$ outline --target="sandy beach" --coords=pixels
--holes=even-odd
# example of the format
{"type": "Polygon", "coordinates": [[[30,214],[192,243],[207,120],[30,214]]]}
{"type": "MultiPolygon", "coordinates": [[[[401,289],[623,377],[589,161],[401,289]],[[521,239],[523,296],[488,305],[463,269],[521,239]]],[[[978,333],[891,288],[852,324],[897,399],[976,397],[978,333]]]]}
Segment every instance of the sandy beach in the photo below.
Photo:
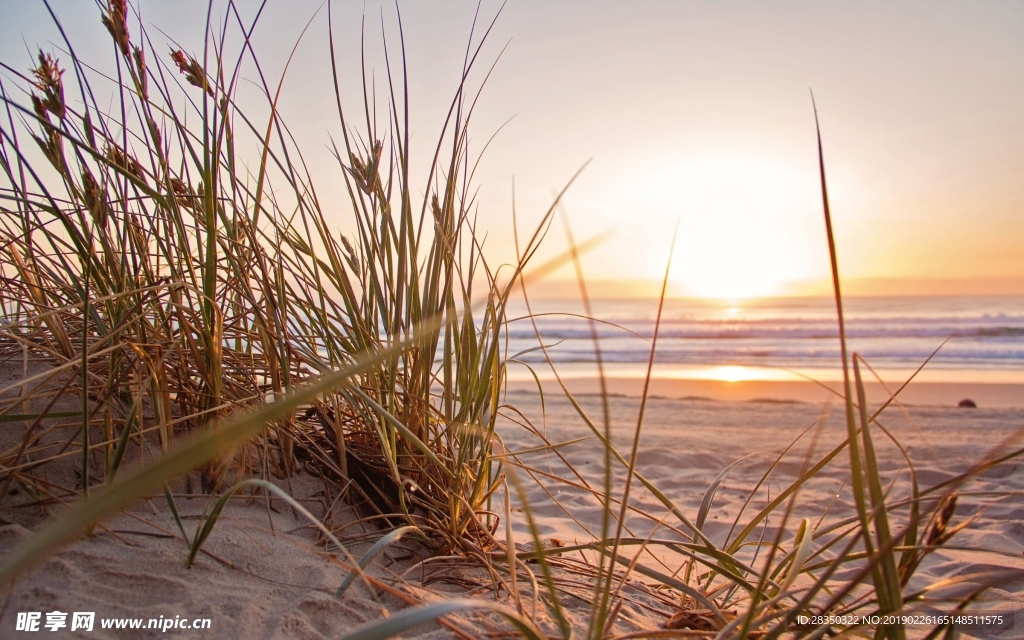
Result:
{"type": "MultiPolygon", "coordinates": [[[[672,498],[692,519],[715,476],[733,462],[747,458],[732,470],[717,491],[706,529],[713,540],[722,541],[738,520],[741,525],[772,496],[776,495],[804,470],[846,437],[842,407],[790,402],[740,402],[654,398],[649,400],[636,469],[672,498]],[[773,463],[775,467],[754,496],[749,495],[773,463]],[[817,433],[813,454],[807,453],[817,433]]],[[[908,452],[922,488],[949,480],[987,457],[1019,447],[1024,409],[963,409],[946,406],[914,406],[905,413],[891,406],[878,418],[908,452]]],[[[952,550],[938,551],[915,579],[926,582],[998,567],[1023,567],[1024,530],[1019,495],[1022,486],[1019,461],[990,470],[962,484],[957,519],[973,519],[951,544],[976,549],[991,549],[993,554],[952,550]]],[[[847,486],[849,475],[848,459],[842,453],[798,494],[792,518],[809,517],[822,528],[854,511],[847,486]]],[[[585,492],[555,485],[555,496],[573,514],[576,524],[538,488],[529,493],[531,505],[543,515],[543,533],[567,540],[584,540],[599,525],[600,509],[585,492]]],[[[564,447],[565,458],[591,485],[600,486],[601,453],[588,429],[572,418],[574,409],[556,399],[548,405],[547,439],[554,443],[590,436],[588,441],[564,447]]],[[[636,422],[637,397],[615,397],[610,400],[613,441],[627,456],[636,422]]],[[[899,482],[907,479],[907,464],[895,446],[876,439],[880,464],[887,479],[898,478],[893,490],[901,491],[899,482]]],[[[990,591],[985,606],[1008,612],[1024,611],[1024,595],[1019,584],[990,591]]],[[[660,518],[666,513],[661,504],[638,487],[630,504],[660,518]]],[[[544,452],[531,458],[531,465],[562,476],[565,469],[553,455],[544,452]]],[[[635,536],[649,536],[652,521],[634,515],[629,522],[635,536]]],[[[580,402],[595,420],[601,420],[600,398],[588,395],[580,402]]],[[[526,449],[536,439],[512,432],[507,440],[526,449]]],[[[977,637],[1019,637],[1020,626],[1014,632],[977,637]]],[[[529,399],[537,404],[537,396],[512,395],[513,402],[529,399]]],[[[672,537],[671,532],[662,531],[657,537],[672,537]]],[[[774,533],[770,523],[764,534],[774,533]]]]}
{"type": "MultiPolygon", "coordinates": [[[[747,380],[734,382],[719,380],[679,380],[656,378],[650,381],[649,396],[666,399],[681,398],[729,401],[792,401],[820,406],[829,401],[837,402],[842,391],[842,381],[817,382],[778,380],[747,380]]],[[[909,406],[955,407],[961,400],[970,399],[983,408],[1011,409],[1024,407],[1024,384],[1013,383],[943,382],[912,382],[898,395],[902,404],[909,406]]],[[[607,387],[612,393],[640,397],[645,382],[639,377],[621,377],[609,376],[606,380],[607,387]]],[[[904,382],[894,379],[884,386],[877,382],[865,382],[869,403],[880,404],[904,382]]],[[[598,394],[602,388],[594,377],[563,377],[567,388],[575,394],[598,394]]],[[[510,390],[524,392],[537,392],[537,384],[531,380],[517,380],[509,385],[510,390]]],[[[542,379],[542,387],[546,393],[557,394],[561,387],[552,379],[542,379]]]]}
{"type": "MultiPolygon", "coordinates": [[[[731,522],[750,490],[774,462],[782,456],[767,485],[783,487],[801,470],[846,439],[843,409],[798,402],[687,400],[655,398],[648,401],[638,458],[638,470],[694,513],[713,478],[733,462],[751,456],[732,470],[716,496],[713,520],[731,522]]],[[[941,482],[967,470],[973,463],[1016,446],[1024,420],[1023,409],[970,409],[918,406],[908,409],[909,417],[894,407],[885,409],[878,421],[897,437],[912,459],[920,483],[925,486],[941,482]]],[[[588,437],[587,441],[559,449],[587,480],[596,483],[602,471],[593,436],[564,399],[548,398],[547,439],[553,443],[588,437]]],[[[1012,500],[1003,499],[990,504],[976,522],[989,542],[999,541],[997,549],[1019,552],[1024,545],[1019,524],[1012,525],[1012,500]]],[[[840,455],[820,479],[820,486],[800,493],[801,508],[824,510],[849,476],[847,461],[840,455]]],[[[640,399],[621,395],[610,399],[613,440],[620,451],[628,454],[640,399]]],[[[980,493],[1001,488],[1017,491],[1016,462],[972,480],[971,490],[980,493]]],[[[905,473],[906,463],[895,448],[881,438],[877,442],[880,463],[887,476],[905,473]]],[[[561,525],[551,534],[573,538],[585,534],[553,510],[544,512],[561,525]]],[[[510,429],[504,440],[511,448],[536,446],[536,439],[519,429],[510,429]]],[[[598,396],[582,396],[579,402],[599,422],[602,405],[598,396]]],[[[530,461],[535,467],[556,468],[558,461],[549,453],[538,453],[530,461]]],[[[513,404],[540,408],[538,395],[510,394],[513,404]]],[[[657,504],[648,497],[636,496],[636,506],[657,513],[657,504]]],[[[841,514],[851,505],[840,501],[831,508],[841,514]]],[[[595,523],[593,517],[573,511],[583,522],[595,523]]],[[[531,493],[531,503],[540,504],[542,494],[531,493]]]]}
{"type": "MultiPolygon", "coordinates": [[[[101,619],[210,619],[210,630],[169,629],[166,633],[183,637],[329,638],[413,604],[459,595],[495,599],[494,587],[484,570],[467,558],[432,558],[413,542],[392,546],[367,569],[374,588],[358,582],[339,600],[332,594],[351,569],[345,558],[325,553],[322,536],[284,503],[259,498],[232,500],[192,568],[185,568],[187,549],[161,495],[155,496],[102,523],[91,536],[77,540],[5,590],[0,629],[10,638],[20,612],[61,612],[94,611],[98,620],[92,633],[61,631],[75,637],[159,637],[163,631],[99,629],[101,619]]],[[[706,491],[721,471],[742,458],[719,486],[703,532],[720,545],[804,469],[846,438],[842,407],[806,402],[654,398],[648,400],[636,470],[657,486],[693,521],[706,491]]],[[[590,542],[600,530],[601,504],[588,492],[555,479],[601,487],[603,449],[566,400],[549,393],[543,403],[536,393],[512,391],[506,397],[551,444],[586,439],[559,449],[574,472],[549,450],[521,456],[537,481],[522,469],[513,470],[524,489],[540,536],[568,545],[590,542]]],[[[1010,462],[963,483],[953,524],[972,522],[924,562],[909,588],[992,569],[1024,566],[1024,511],[1018,498],[1024,486],[1019,462],[1010,462]]],[[[910,457],[922,489],[950,479],[986,457],[1019,446],[1024,409],[916,405],[905,414],[895,407],[884,410],[878,421],[900,441],[910,457]]],[[[807,517],[821,530],[855,512],[848,488],[848,464],[844,452],[798,493],[791,520],[807,517]]],[[[643,575],[633,572],[612,632],[622,634],[661,630],[675,609],[674,597],[650,589],[643,575]]],[[[627,536],[683,540],[686,527],[634,481],[627,536]]],[[[1011,629],[966,631],[963,637],[1017,638],[1024,627],[1024,587],[1007,583],[990,591],[971,608],[1014,618],[1011,629]]],[[[328,493],[308,474],[280,483],[317,517],[323,518],[342,537],[355,534],[344,526],[353,517],[342,505],[328,504],[328,493]]],[[[589,596],[585,554],[569,553],[552,559],[558,575],[578,597],[564,599],[572,622],[585,630],[589,596]]],[[[505,626],[491,615],[456,614],[442,626],[432,622],[416,628],[409,637],[475,637],[505,626]]],[[[612,440],[618,450],[629,455],[639,398],[622,394],[610,398],[612,440]]],[[[43,523],[23,508],[4,510],[0,549],[9,550],[43,523]]],[[[897,495],[906,491],[906,461],[878,434],[879,464],[897,495]]],[[[508,419],[499,430],[509,451],[523,451],[543,444],[537,436],[508,419]]],[[[211,502],[207,496],[176,500],[189,536],[211,502]]],[[[669,573],[679,570],[680,557],[652,552],[640,562],[669,573]]],[[[518,545],[529,544],[531,537],[519,500],[514,500],[513,530],[518,545]]],[[[580,405],[601,425],[601,398],[582,394],[580,405]]],[[[531,607],[532,587],[522,578],[517,587],[522,602],[531,607]]],[[[774,536],[781,515],[772,515],[760,536],[774,536]]],[[[620,495],[623,475],[619,464],[613,492],[620,495]]],[[[496,599],[514,607],[515,599],[501,590],[496,599]]],[[[970,587],[970,580],[950,588],[957,595],[970,587]]],[[[368,543],[351,547],[356,555],[370,547],[368,543]]],[[[912,637],[925,628],[910,626],[912,637]]]]}

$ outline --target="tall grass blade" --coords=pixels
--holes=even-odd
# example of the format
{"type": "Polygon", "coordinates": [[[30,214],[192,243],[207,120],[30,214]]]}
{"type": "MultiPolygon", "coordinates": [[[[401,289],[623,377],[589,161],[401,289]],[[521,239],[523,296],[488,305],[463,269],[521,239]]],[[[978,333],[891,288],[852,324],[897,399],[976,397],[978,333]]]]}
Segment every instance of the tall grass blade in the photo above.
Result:
{"type": "Polygon", "coordinates": [[[499,614],[511,623],[521,635],[529,640],[544,640],[545,637],[535,625],[525,617],[499,604],[483,600],[456,598],[444,601],[403,610],[381,621],[370,623],[348,635],[343,636],[343,640],[380,640],[393,637],[411,628],[449,614],[470,609],[479,609],[499,614]]]}
{"type": "MultiPolygon", "coordinates": [[[[861,435],[864,453],[865,478],[871,501],[871,520],[874,525],[876,545],[879,550],[879,557],[869,559],[872,564],[876,595],[881,613],[885,614],[899,611],[902,606],[901,583],[896,568],[896,561],[893,549],[895,542],[891,536],[885,497],[868,421],[867,400],[858,362],[859,357],[854,353],[853,364],[857,393],[861,435]]],[[[905,638],[905,633],[902,623],[881,628],[882,637],[905,638]]],[[[865,530],[865,538],[871,535],[865,530]]]]}

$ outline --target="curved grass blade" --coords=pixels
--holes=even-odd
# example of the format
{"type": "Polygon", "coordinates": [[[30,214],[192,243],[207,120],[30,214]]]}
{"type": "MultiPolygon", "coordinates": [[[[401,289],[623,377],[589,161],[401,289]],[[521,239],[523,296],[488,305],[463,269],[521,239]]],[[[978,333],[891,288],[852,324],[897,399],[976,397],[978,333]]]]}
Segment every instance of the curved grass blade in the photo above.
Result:
{"type": "Polygon", "coordinates": [[[191,547],[192,543],[186,533],[175,502],[168,486],[165,484],[163,488],[165,497],[167,503],[173,519],[186,544],[191,547]]]}
{"type": "MultiPolygon", "coordinates": [[[[364,569],[389,545],[398,541],[406,535],[415,532],[420,532],[419,528],[413,525],[409,525],[393,530],[379,540],[364,554],[360,558],[357,563],[360,570],[364,569]]],[[[335,594],[335,598],[341,598],[344,593],[359,574],[357,571],[353,571],[346,577],[337,590],[335,594]]]]}
{"type": "Polygon", "coordinates": [[[803,571],[803,567],[810,555],[813,537],[809,518],[803,518],[797,532],[795,542],[795,549],[791,557],[792,558],[790,567],[778,589],[778,593],[783,594],[793,583],[799,574],[803,571]]]}
{"type": "Polygon", "coordinates": [[[545,637],[535,625],[523,616],[499,604],[490,601],[460,598],[406,609],[383,620],[371,623],[343,637],[343,640],[380,640],[392,637],[415,626],[461,610],[472,609],[482,609],[498,613],[508,620],[527,640],[543,640],[545,637]]]}
{"type": "Polygon", "coordinates": [[[754,452],[737,460],[730,464],[717,475],[703,496],[695,524],[697,528],[702,530],[711,506],[718,488],[721,483],[732,469],[748,459],[757,456],[762,452],[754,452]]]}
{"type": "Polygon", "coordinates": [[[261,487],[287,503],[293,510],[306,518],[342,552],[353,566],[353,570],[339,589],[339,593],[353,581],[356,576],[365,577],[363,570],[387,543],[397,540],[402,535],[394,536],[398,532],[407,533],[409,529],[418,529],[414,527],[407,527],[394,531],[376,544],[364,557],[357,561],[346,548],[326,526],[284,490],[270,482],[262,479],[246,479],[233,486],[219,498],[210,515],[206,518],[191,545],[187,566],[191,565],[201,546],[212,532],[227,501],[238,491],[249,486],[261,487]]]}

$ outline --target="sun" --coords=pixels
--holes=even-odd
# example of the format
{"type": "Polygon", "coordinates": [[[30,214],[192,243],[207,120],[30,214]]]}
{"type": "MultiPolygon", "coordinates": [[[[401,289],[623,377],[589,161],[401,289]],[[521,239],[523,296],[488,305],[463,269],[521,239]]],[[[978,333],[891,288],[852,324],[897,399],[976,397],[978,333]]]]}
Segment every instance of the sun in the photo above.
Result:
{"type": "Polygon", "coordinates": [[[675,253],[669,279],[687,294],[699,297],[732,300],[781,294],[786,283],[799,277],[799,249],[767,221],[762,221],[746,211],[721,208],[717,217],[699,222],[699,227],[691,238],[683,239],[675,253]]]}
{"type": "Polygon", "coordinates": [[[808,237],[811,231],[819,232],[820,223],[815,206],[820,207],[813,176],[809,178],[778,160],[756,155],[726,154],[699,157],[667,163],[649,171],[639,185],[645,202],[644,214],[658,232],[649,235],[648,271],[652,277],[662,277],[668,256],[664,238],[671,234],[669,225],[679,219],[679,230],[669,278],[680,295],[733,300],[784,294],[789,283],[807,278],[818,267],[820,239],[808,237]]]}
{"type": "Polygon", "coordinates": [[[757,372],[747,367],[732,365],[715,366],[709,373],[709,379],[733,383],[758,379],[757,372]]]}

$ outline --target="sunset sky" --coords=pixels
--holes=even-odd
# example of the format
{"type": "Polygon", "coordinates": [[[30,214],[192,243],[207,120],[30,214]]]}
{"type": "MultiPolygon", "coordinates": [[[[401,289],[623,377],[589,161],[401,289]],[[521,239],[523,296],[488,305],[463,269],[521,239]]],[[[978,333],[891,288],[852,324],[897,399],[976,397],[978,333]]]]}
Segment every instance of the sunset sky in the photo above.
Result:
{"type": "MultiPolygon", "coordinates": [[[[827,292],[827,256],[818,185],[811,89],[817,99],[842,273],[852,293],[1024,293],[1024,38],[1024,4],[1017,2],[661,2],[508,0],[470,82],[476,87],[506,43],[473,119],[475,152],[511,117],[489,147],[478,172],[480,216],[493,261],[511,259],[512,178],[521,228],[536,223],[555,194],[587,160],[592,160],[564,200],[577,240],[610,230],[609,240],[583,258],[586,274],[602,294],[648,293],[664,268],[676,219],[680,224],[671,277],[673,294],[734,298],[762,295],[827,292]]],[[[409,67],[415,169],[422,174],[458,80],[476,2],[400,2],[409,67]]],[[[330,78],[326,12],[322,8],[302,41],[285,83],[282,110],[302,147],[324,200],[336,210],[340,227],[346,226],[339,172],[326,147],[326,133],[339,134],[330,78]]],[[[334,18],[345,104],[359,111],[359,29],[365,10],[371,69],[379,87],[386,81],[380,50],[381,20],[397,55],[397,21],[393,3],[336,2],[334,18]]],[[[36,44],[67,58],[41,3],[0,0],[4,23],[1,59],[27,69],[36,44]]],[[[268,77],[277,78],[294,43],[321,3],[270,1],[253,40],[268,77]]],[[[141,2],[142,17],[159,52],[171,38],[200,54],[206,2],[141,2]]],[[[92,2],[52,2],[82,58],[110,63],[110,43],[92,2]]],[[[545,255],[565,250],[565,235],[556,224],[545,255]]],[[[501,5],[484,1],[477,38],[501,5]]],[[[243,16],[252,17],[256,3],[241,2],[243,16]]]]}

